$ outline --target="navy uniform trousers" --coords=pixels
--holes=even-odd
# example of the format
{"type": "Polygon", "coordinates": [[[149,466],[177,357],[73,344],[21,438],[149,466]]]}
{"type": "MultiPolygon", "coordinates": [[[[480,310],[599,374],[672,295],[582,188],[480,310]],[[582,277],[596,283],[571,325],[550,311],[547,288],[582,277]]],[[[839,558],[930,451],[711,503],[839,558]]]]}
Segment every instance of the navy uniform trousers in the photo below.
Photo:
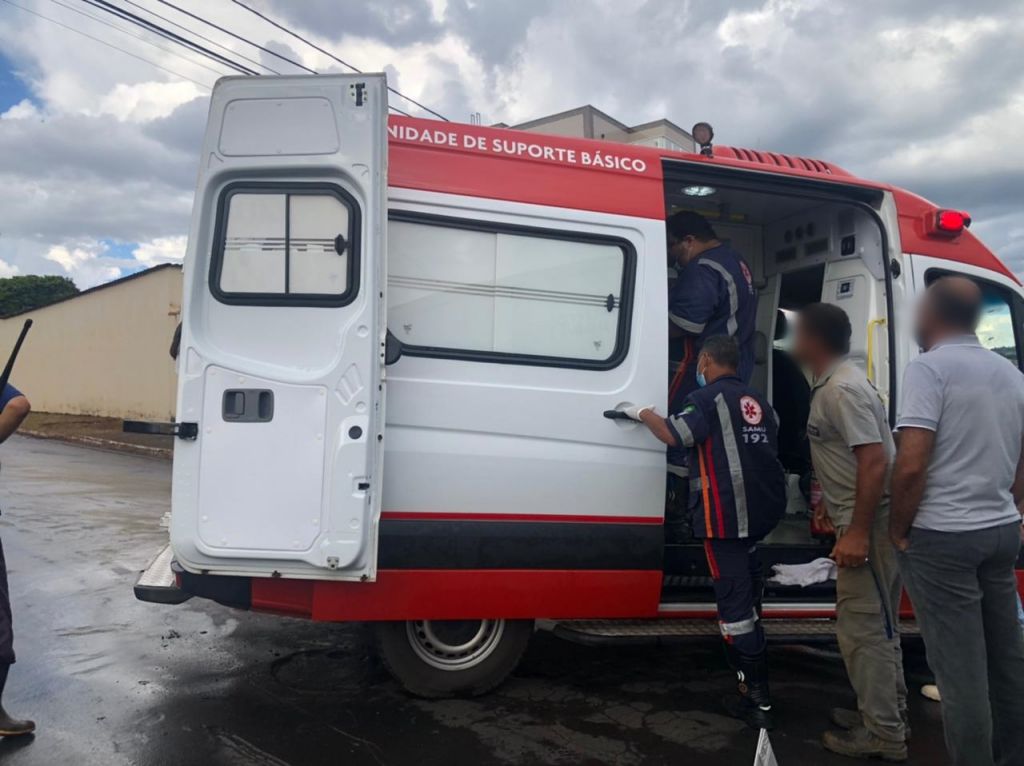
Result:
{"type": "Polygon", "coordinates": [[[748,538],[732,539],[704,539],[704,548],[712,578],[721,633],[726,644],[741,655],[748,657],[757,657],[765,651],[766,641],[759,615],[764,589],[763,569],[756,551],[756,541],[748,538]]]}
{"type": "Polygon", "coordinates": [[[0,540],[0,664],[13,664],[15,659],[13,644],[12,615],[9,594],[6,566],[2,544],[0,540]]]}

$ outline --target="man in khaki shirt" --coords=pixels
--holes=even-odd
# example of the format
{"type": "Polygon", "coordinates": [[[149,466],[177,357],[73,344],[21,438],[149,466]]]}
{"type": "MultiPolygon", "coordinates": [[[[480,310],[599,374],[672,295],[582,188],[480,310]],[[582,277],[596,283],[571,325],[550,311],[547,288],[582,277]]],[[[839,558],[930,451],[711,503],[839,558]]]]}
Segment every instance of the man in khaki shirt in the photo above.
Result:
{"type": "Polygon", "coordinates": [[[846,313],[832,304],[812,304],[799,313],[793,354],[813,375],[811,406],[807,429],[814,469],[823,491],[828,516],[836,531],[837,542],[831,554],[839,566],[837,585],[837,633],[840,649],[858,700],[858,711],[833,709],[830,720],[845,731],[828,731],[823,738],[824,747],[838,753],[859,758],[876,757],[899,761],[907,759],[906,694],[898,629],[898,611],[902,588],[894,549],[888,537],[889,505],[889,479],[895,448],[885,409],[878,394],[859,367],[847,358],[852,330],[846,313]]]}

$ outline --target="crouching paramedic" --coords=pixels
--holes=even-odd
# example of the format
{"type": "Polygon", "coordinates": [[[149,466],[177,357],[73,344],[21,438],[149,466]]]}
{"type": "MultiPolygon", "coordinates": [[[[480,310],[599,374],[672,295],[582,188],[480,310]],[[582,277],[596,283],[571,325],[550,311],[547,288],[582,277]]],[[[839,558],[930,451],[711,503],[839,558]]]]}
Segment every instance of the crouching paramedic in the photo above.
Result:
{"type": "Polygon", "coordinates": [[[778,419],[768,403],[739,377],[740,352],[735,338],[717,335],[706,340],[696,363],[699,388],[686,398],[680,411],[665,419],[649,407],[628,407],[624,414],[645,424],[663,443],[687,449],[691,474],[689,507],[694,534],[703,541],[714,586],[720,625],[729,662],[739,677],[739,698],[730,697],[725,703],[730,713],[757,728],[771,728],[771,704],[768,685],[765,635],[758,619],[764,584],[755,544],[775,527],[784,513],[786,502],[784,473],[777,456],[778,419]]]}

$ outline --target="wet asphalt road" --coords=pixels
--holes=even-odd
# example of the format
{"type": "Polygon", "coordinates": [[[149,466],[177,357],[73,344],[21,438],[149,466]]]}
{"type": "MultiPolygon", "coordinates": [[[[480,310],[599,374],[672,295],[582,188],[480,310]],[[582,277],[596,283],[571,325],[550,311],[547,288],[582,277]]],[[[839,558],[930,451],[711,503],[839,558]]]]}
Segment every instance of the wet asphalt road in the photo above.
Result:
{"type": "MultiPolygon", "coordinates": [[[[5,700],[12,712],[34,717],[40,726],[34,738],[0,740],[0,762],[7,766],[101,765],[248,766],[451,764],[751,764],[756,735],[721,714],[717,701],[733,683],[715,644],[664,647],[588,648],[538,633],[516,675],[496,692],[480,699],[427,702],[406,697],[373,658],[362,626],[318,624],[233,611],[195,599],[179,607],[165,607],[135,602],[131,588],[137,573],[167,538],[158,521],[169,508],[169,463],[16,437],[0,449],[3,466],[0,497],[4,510],[0,529],[10,568],[18,655],[5,700]]],[[[830,705],[853,703],[835,647],[777,647],[772,655],[779,728],[771,737],[780,766],[855,763],[823,752],[817,743],[830,705]]],[[[916,690],[927,678],[920,648],[907,652],[914,734],[911,764],[945,764],[938,706],[917,697],[916,690]]]]}

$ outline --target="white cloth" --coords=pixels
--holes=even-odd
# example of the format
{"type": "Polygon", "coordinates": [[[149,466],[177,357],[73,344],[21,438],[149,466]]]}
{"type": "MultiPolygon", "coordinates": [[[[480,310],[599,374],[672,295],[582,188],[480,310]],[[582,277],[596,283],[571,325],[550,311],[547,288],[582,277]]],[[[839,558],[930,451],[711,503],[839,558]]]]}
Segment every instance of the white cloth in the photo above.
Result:
{"type": "Polygon", "coordinates": [[[761,728],[757,746],[753,766],[779,766],[771,745],[767,731],[761,728]]]}
{"type": "Polygon", "coordinates": [[[773,574],[768,578],[768,582],[783,586],[799,586],[804,587],[837,579],[837,564],[830,558],[819,558],[807,563],[790,565],[782,564],[772,565],[773,574]]]}

